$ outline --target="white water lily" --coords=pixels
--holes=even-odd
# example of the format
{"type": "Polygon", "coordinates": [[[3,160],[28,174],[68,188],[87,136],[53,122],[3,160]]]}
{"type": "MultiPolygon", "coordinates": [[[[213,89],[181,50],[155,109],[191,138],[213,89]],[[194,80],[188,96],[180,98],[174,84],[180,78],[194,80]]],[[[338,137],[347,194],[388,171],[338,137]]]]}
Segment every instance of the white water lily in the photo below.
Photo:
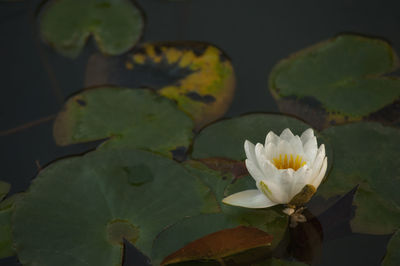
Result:
{"type": "Polygon", "coordinates": [[[244,142],[244,147],[247,158],[245,162],[247,168],[250,174],[254,179],[258,189],[247,190],[231,195],[223,199],[224,203],[231,205],[249,208],[264,208],[280,204],[289,204],[289,207],[283,211],[290,216],[294,211],[294,206],[290,206],[293,198],[306,188],[311,188],[313,194],[324,178],[327,168],[327,158],[325,155],[325,147],[323,143],[318,149],[316,138],[311,128],[303,132],[301,136],[295,135],[288,129],[283,130],[279,137],[271,131],[267,134],[264,147],[261,143],[254,144],[247,140],[244,142]]]}

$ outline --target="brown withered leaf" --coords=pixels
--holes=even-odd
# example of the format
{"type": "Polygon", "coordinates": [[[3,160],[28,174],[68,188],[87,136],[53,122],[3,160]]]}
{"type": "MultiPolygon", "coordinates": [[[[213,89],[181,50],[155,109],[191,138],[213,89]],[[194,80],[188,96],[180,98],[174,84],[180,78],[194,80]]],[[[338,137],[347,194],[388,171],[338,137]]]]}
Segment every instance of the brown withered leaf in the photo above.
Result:
{"type": "Polygon", "coordinates": [[[166,257],[162,262],[161,265],[170,265],[175,263],[179,263],[198,260],[216,260],[220,261],[231,255],[258,248],[270,246],[274,237],[256,228],[244,226],[239,226],[237,227],[223,230],[207,235],[188,244],[184,247],[166,257]]]}

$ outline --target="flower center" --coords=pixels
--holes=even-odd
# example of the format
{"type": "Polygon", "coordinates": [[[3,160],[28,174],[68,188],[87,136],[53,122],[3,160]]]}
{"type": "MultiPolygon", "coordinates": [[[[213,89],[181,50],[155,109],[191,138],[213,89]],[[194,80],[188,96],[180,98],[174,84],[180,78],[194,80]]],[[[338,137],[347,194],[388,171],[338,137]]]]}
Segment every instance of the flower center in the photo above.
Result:
{"type": "Polygon", "coordinates": [[[278,169],[287,169],[291,168],[296,171],[300,168],[306,164],[306,162],[302,160],[302,156],[297,155],[295,158],[295,160],[292,154],[280,154],[278,159],[278,157],[273,158],[273,163],[276,167],[278,169]]]}

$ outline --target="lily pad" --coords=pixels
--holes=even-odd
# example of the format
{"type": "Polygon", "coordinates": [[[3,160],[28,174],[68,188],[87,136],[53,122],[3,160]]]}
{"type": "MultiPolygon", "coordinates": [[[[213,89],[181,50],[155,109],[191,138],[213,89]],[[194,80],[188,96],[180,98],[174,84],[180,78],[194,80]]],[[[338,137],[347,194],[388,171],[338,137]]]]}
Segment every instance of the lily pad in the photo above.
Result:
{"type": "Polygon", "coordinates": [[[400,245],[400,231],[397,231],[392,237],[387,247],[387,252],[383,261],[381,265],[384,266],[395,266],[400,264],[400,255],[399,251],[400,245]]]}
{"type": "Polygon", "coordinates": [[[75,57],[81,52],[88,38],[92,35],[96,41],[98,46],[103,53],[111,55],[116,55],[124,53],[134,46],[141,36],[144,24],[143,18],[140,10],[129,0],[50,0],[44,7],[40,16],[40,32],[43,40],[64,56],[75,57]]]}
{"type": "Polygon", "coordinates": [[[235,83],[235,74],[230,60],[221,50],[209,44],[194,42],[159,42],[144,44],[134,49],[133,53],[119,58],[109,58],[99,55],[95,55],[90,58],[87,68],[85,87],[109,84],[134,88],[147,87],[157,90],[159,94],[176,101],[179,107],[193,118],[198,128],[222,116],[227,110],[233,98],[235,83]]]}
{"type": "MultiPolygon", "coordinates": [[[[230,220],[222,213],[215,214],[204,214],[192,217],[187,217],[163,230],[157,237],[154,242],[152,252],[153,263],[158,266],[167,256],[184,247],[189,243],[212,233],[229,228],[232,228],[238,225],[234,221],[230,220]]],[[[203,254],[205,258],[208,254],[203,254]]]]}
{"type": "Polygon", "coordinates": [[[197,159],[201,158],[216,157],[220,157],[238,160],[245,160],[244,143],[246,139],[254,143],[264,143],[266,135],[269,131],[273,131],[278,135],[286,128],[290,128],[294,134],[300,134],[311,126],[299,120],[285,115],[269,114],[252,114],[224,120],[215,123],[203,129],[195,139],[193,147],[192,157],[197,159]]]}
{"type": "MultiPolygon", "coordinates": [[[[283,206],[279,205],[263,209],[250,209],[222,204],[222,212],[224,213],[232,219],[238,221],[242,225],[255,227],[272,235],[273,239],[271,246],[271,250],[274,250],[284,240],[286,231],[288,226],[288,216],[282,212],[283,206]]],[[[238,179],[227,187],[224,193],[227,196],[242,191],[252,189],[257,189],[254,180],[249,176],[244,178],[238,179]]]]}
{"type": "Polygon", "coordinates": [[[62,146],[71,144],[110,138],[102,146],[102,148],[120,146],[148,149],[172,157],[172,151],[178,148],[186,148],[190,143],[193,135],[192,131],[193,123],[189,117],[177,108],[176,104],[171,101],[148,90],[142,89],[133,90],[125,88],[105,87],[85,91],[74,96],[67,101],[64,108],[56,118],[54,126],[54,136],[57,144],[62,146]]]}
{"type": "Polygon", "coordinates": [[[327,198],[338,195],[343,195],[359,184],[353,203],[356,207],[355,217],[350,221],[353,232],[372,234],[389,234],[394,232],[400,227],[400,196],[397,189],[400,185],[400,156],[398,147],[400,147],[400,130],[389,127],[385,127],[377,123],[367,122],[360,122],[347,125],[337,126],[325,130],[321,133],[329,140],[334,148],[334,165],[327,181],[318,189],[317,194],[327,198]]]}
{"type": "Polygon", "coordinates": [[[338,36],[305,49],[279,62],[272,70],[269,81],[269,87],[272,94],[278,102],[281,111],[294,114],[301,117],[317,128],[326,127],[331,123],[342,123],[348,121],[356,121],[367,117],[389,106],[400,98],[400,78],[385,76],[398,67],[398,60],[396,54],[388,43],[382,40],[347,34],[338,36]]]}
{"type": "Polygon", "coordinates": [[[15,255],[15,250],[13,246],[12,229],[12,214],[14,209],[14,205],[16,201],[20,199],[22,195],[20,194],[15,194],[1,202],[0,203],[0,259],[15,255]]]}
{"type": "Polygon", "coordinates": [[[177,251],[165,258],[161,265],[170,265],[176,263],[191,261],[195,261],[200,259],[205,260],[210,260],[223,261],[223,259],[232,255],[249,250],[259,248],[271,246],[272,236],[258,229],[250,227],[240,226],[234,228],[226,229],[207,235],[190,243],[183,248],[177,251]]]}
{"type": "Polygon", "coordinates": [[[0,210],[0,259],[15,255],[15,251],[12,245],[12,241],[11,222],[12,208],[8,208],[6,209],[0,210]]]}
{"type": "Polygon", "coordinates": [[[222,175],[227,174],[232,175],[236,178],[240,178],[249,175],[248,171],[245,165],[244,161],[241,161],[224,158],[217,157],[213,157],[211,158],[206,158],[196,160],[204,164],[208,167],[212,169],[221,173],[222,175]]]}
{"type": "Polygon", "coordinates": [[[204,207],[204,198],[207,188],[179,164],[166,158],[145,151],[118,149],[101,149],[83,156],[67,158],[52,164],[41,171],[22,200],[17,202],[14,213],[13,236],[19,259],[22,264],[49,265],[121,265],[122,261],[123,238],[127,239],[146,255],[150,255],[153,238],[166,226],[172,224],[186,216],[194,216],[206,211],[204,207]],[[150,171],[152,178],[140,186],[129,181],[144,174],[148,176],[150,171]]]}
{"type": "MultiPolygon", "coordinates": [[[[284,238],[288,222],[288,217],[276,208],[260,210],[255,210],[229,206],[222,203],[222,198],[234,190],[240,190],[247,189],[253,185],[246,181],[250,177],[238,179],[232,186],[233,175],[228,173],[224,174],[209,168],[203,163],[196,161],[188,161],[183,164],[192,174],[200,178],[210,189],[220,206],[217,211],[220,213],[195,216],[186,218],[168,227],[158,235],[154,242],[152,253],[153,262],[158,265],[164,258],[180,249],[184,249],[187,244],[206,235],[222,230],[240,226],[244,226],[256,228],[266,233],[270,234],[273,238],[271,245],[268,250],[272,252],[284,238]]],[[[231,253],[233,257],[223,259],[239,259],[241,252],[248,249],[245,247],[240,251],[232,247],[231,253]]],[[[210,260],[207,253],[198,254],[198,259],[210,260]]],[[[253,258],[247,254],[241,260],[252,260],[253,258]]],[[[268,255],[264,249],[263,256],[268,255]]]]}
{"type": "Polygon", "coordinates": [[[255,188],[255,184],[252,178],[248,176],[238,179],[233,179],[233,176],[227,176],[215,174],[214,170],[203,168],[205,167],[192,162],[191,164],[186,163],[186,168],[193,174],[199,177],[203,182],[209,186],[215,195],[218,203],[220,204],[221,211],[229,221],[234,222],[236,226],[241,225],[255,227],[274,236],[271,247],[273,250],[283,238],[287,227],[288,220],[287,215],[283,214],[280,206],[264,209],[252,209],[230,206],[222,203],[222,199],[228,195],[241,191],[255,188]]]}

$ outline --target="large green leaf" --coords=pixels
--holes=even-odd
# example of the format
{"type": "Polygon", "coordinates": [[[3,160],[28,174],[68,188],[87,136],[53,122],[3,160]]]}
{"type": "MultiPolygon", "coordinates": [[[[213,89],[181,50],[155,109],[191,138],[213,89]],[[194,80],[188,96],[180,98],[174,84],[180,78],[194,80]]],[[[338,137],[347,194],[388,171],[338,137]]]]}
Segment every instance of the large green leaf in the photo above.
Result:
{"type": "Polygon", "coordinates": [[[87,68],[85,86],[87,87],[111,84],[133,88],[148,87],[157,90],[160,94],[177,102],[178,106],[195,120],[196,127],[199,128],[221,117],[227,110],[233,98],[235,86],[235,75],[231,61],[221,50],[209,44],[197,42],[158,42],[143,44],[134,49],[132,54],[112,58],[94,54],[89,60],[87,68]]]}
{"type": "Polygon", "coordinates": [[[354,232],[374,234],[387,234],[392,233],[400,227],[400,195],[397,188],[400,187],[400,130],[375,123],[360,122],[358,123],[334,127],[324,130],[322,133],[330,142],[334,150],[333,166],[327,182],[320,186],[316,193],[326,198],[337,195],[344,194],[351,190],[355,185],[360,184],[354,199],[354,205],[357,207],[355,217],[351,220],[351,225],[354,232]]]}
{"type": "Polygon", "coordinates": [[[294,134],[299,135],[310,126],[299,120],[285,115],[267,114],[251,114],[220,121],[209,126],[200,132],[196,138],[194,143],[192,156],[194,158],[223,157],[238,160],[245,160],[244,143],[246,139],[254,143],[260,142],[260,143],[264,144],[266,135],[269,131],[273,131],[278,135],[286,128],[290,128],[294,134]]]}
{"type": "Polygon", "coordinates": [[[176,251],[182,248],[189,243],[206,235],[225,229],[237,226],[237,224],[221,213],[217,214],[205,214],[197,216],[185,218],[167,228],[158,235],[154,242],[152,253],[153,263],[158,266],[164,258],[176,251]]]}
{"type": "Polygon", "coordinates": [[[327,126],[329,121],[340,122],[359,120],[372,114],[390,105],[400,98],[400,82],[398,78],[382,76],[396,69],[398,65],[397,56],[388,43],[382,40],[363,37],[355,35],[341,35],[303,50],[279,62],[271,72],[269,84],[271,92],[278,102],[282,111],[292,113],[305,119],[313,125],[321,127],[327,126]]]}
{"type": "MultiPolygon", "coordinates": [[[[190,172],[198,177],[211,188],[211,191],[215,196],[220,206],[220,213],[203,215],[186,218],[171,226],[165,229],[156,239],[153,246],[152,255],[156,264],[160,263],[166,256],[184,247],[189,243],[207,235],[213,233],[238,226],[248,226],[257,228],[273,236],[272,244],[270,250],[275,249],[284,237],[287,227],[288,221],[288,217],[282,213],[280,207],[258,210],[249,209],[229,206],[222,203],[222,198],[228,194],[247,189],[253,188],[255,182],[250,182],[251,178],[249,177],[239,179],[231,185],[234,176],[227,174],[222,174],[211,169],[199,162],[193,161],[187,161],[185,166],[190,172]]],[[[232,250],[233,254],[240,253],[248,248],[244,245],[239,249],[232,250]]],[[[209,254],[204,253],[203,259],[210,261],[209,254]]],[[[251,261],[255,258],[243,256],[241,260],[247,259],[251,261]]]]}
{"type": "Polygon", "coordinates": [[[45,265],[120,265],[122,258],[122,239],[127,239],[146,255],[150,255],[152,241],[163,228],[187,216],[193,216],[210,210],[206,209],[204,198],[208,190],[199,180],[174,161],[141,150],[109,149],[102,149],[82,156],[69,158],[56,162],[41,171],[22,200],[17,203],[14,213],[13,235],[18,256],[22,264],[45,265]]]}
{"type": "Polygon", "coordinates": [[[185,148],[191,143],[193,123],[190,118],[177,108],[176,104],[171,101],[148,90],[142,89],[133,90],[125,88],[104,87],[85,91],[70,98],[56,119],[54,126],[54,134],[57,144],[65,145],[107,138],[111,138],[102,145],[102,148],[114,146],[135,147],[147,149],[170,156],[172,151],[178,148],[185,148]]]}
{"type": "Polygon", "coordinates": [[[55,48],[59,53],[69,57],[75,57],[79,54],[86,42],[89,36],[93,35],[101,51],[106,54],[115,55],[120,54],[125,52],[135,45],[141,35],[144,24],[141,12],[130,0],[51,0],[45,5],[40,18],[40,32],[44,41],[55,48]]]}
{"type": "Polygon", "coordinates": [[[14,208],[15,202],[21,198],[22,194],[15,194],[10,197],[6,198],[4,201],[0,202],[0,259],[3,258],[15,255],[15,250],[13,246],[12,229],[12,213],[14,208]]]}
{"type": "Polygon", "coordinates": [[[387,252],[383,261],[381,265],[384,266],[395,266],[400,264],[400,251],[399,253],[400,245],[400,231],[398,230],[392,237],[387,247],[387,252]]]}
{"type": "MultiPolygon", "coordinates": [[[[252,226],[269,233],[274,237],[271,247],[272,249],[276,248],[283,239],[284,238],[288,223],[288,216],[282,212],[284,206],[280,205],[264,209],[250,209],[222,204],[222,212],[224,213],[232,219],[240,223],[241,225],[252,226]]],[[[257,189],[254,180],[249,176],[238,179],[227,187],[225,191],[225,195],[230,195],[242,191],[252,189],[257,189]]]]}
{"type": "Polygon", "coordinates": [[[0,210],[0,259],[15,255],[15,252],[12,245],[11,221],[12,209],[13,208],[8,208],[6,209],[0,210]]]}

